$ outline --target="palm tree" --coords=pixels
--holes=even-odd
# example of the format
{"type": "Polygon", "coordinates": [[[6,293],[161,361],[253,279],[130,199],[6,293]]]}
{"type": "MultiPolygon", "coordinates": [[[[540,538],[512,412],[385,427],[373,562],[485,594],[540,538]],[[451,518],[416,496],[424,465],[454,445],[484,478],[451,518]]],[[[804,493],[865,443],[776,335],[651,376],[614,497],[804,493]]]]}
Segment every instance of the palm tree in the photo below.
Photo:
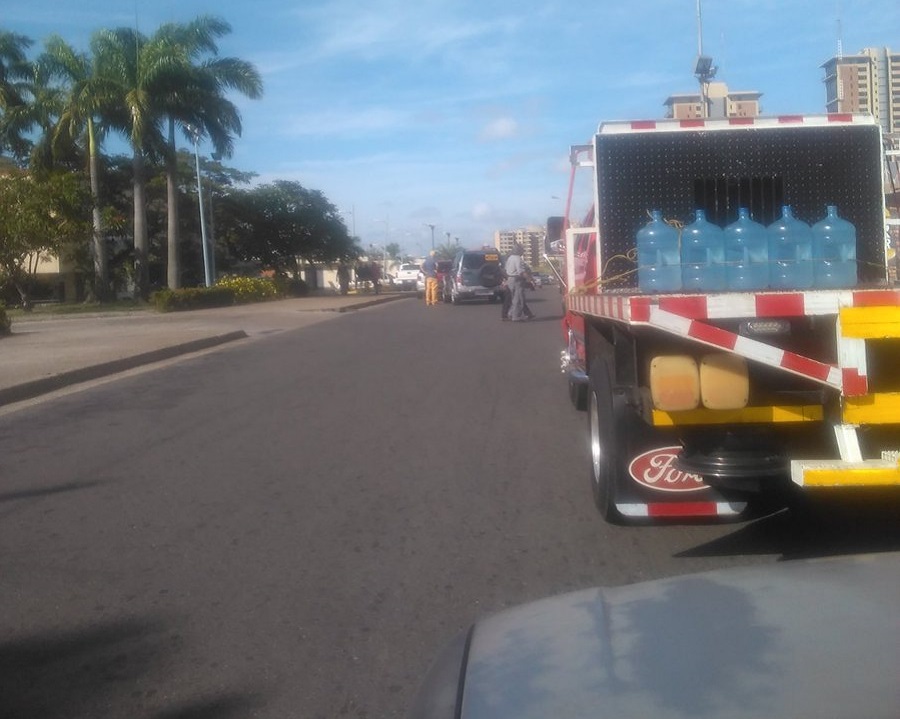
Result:
{"type": "Polygon", "coordinates": [[[40,73],[63,82],[64,94],[59,120],[52,137],[53,145],[83,137],[88,159],[88,172],[93,203],[92,214],[92,253],[94,268],[94,294],[99,299],[105,299],[108,293],[108,264],[106,247],[103,234],[99,188],[98,149],[103,132],[102,125],[104,110],[115,103],[117,86],[103,76],[99,55],[80,54],[56,35],[46,41],[44,51],[37,61],[40,73]]]}
{"type": "Polygon", "coordinates": [[[104,116],[110,127],[119,131],[127,138],[132,148],[133,232],[135,299],[147,300],[149,293],[149,269],[148,265],[149,245],[147,216],[145,164],[148,153],[158,152],[164,144],[159,129],[159,115],[153,103],[150,91],[156,76],[165,72],[171,61],[169,57],[156,53],[143,34],[132,28],[118,28],[113,30],[98,30],[91,39],[91,52],[96,57],[102,82],[113,88],[109,106],[104,106],[104,116]]]}
{"type": "Polygon", "coordinates": [[[166,24],[160,27],[151,39],[155,52],[169,57],[171,62],[166,71],[159,74],[151,91],[154,101],[167,120],[166,174],[167,178],[168,248],[167,283],[170,288],[180,287],[176,128],[180,127],[186,138],[195,144],[205,135],[212,142],[216,155],[229,158],[233,151],[233,138],[242,131],[240,115],[236,107],[224,94],[232,89],[250,98],[259,98],[262,92],[262,79],[251,63],[234,58],[218,58],[216,39],[230,32],[232,27],[222,19],[211,16],[202,16],[186,24],[166,24]]]}
{"type": "Polygon", "coordinates": [[[24,135],[30,128],[31,119],[26,112],[31,92],[33,69],[25,53],[32,44],[30,39],[22,35],[0,30],[0,152],[7,149],[18,159],[24,159],[30,150],[30,144],[24,135]]]}

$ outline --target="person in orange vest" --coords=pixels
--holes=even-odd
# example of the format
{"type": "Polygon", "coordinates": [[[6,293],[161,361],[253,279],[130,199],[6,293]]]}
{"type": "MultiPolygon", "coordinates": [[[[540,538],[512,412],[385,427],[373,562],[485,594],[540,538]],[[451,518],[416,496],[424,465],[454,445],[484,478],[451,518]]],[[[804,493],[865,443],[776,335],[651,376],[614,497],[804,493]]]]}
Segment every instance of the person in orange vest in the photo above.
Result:
{"type": "Polygon", "coordinates": [[[433,249],[423,263],[421,269],[425,279],[425,300],[427,306],[437,305],[439,300],[438,293],[437,264],[435,258],[435,252],[433,249]]]}

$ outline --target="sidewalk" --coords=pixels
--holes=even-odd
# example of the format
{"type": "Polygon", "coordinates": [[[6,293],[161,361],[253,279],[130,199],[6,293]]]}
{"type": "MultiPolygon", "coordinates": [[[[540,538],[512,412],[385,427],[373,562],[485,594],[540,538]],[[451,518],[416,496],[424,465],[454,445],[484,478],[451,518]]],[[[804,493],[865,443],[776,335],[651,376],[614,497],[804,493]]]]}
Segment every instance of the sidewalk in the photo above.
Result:
{"type": "Polygon", "coordinates": [[[160,314],[153,310],[52,316],[13,320],[11,335],[0,337],[0,406],[29,399],[72,385],[225,343],[310,325],[327,319],[330,313],[351,311],[378,304],[408,298],[411,294],[388,293],[379,295],[322,295],[230,307],[160,314]]]}

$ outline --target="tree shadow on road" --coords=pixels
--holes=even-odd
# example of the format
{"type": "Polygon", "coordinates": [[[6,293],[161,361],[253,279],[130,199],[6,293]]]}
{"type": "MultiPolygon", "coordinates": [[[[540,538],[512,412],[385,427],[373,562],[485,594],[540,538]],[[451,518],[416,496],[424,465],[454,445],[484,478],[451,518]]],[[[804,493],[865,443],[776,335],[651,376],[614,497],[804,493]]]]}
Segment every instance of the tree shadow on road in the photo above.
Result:
{"type": "MultiPolygon", "coordinates": [[[[47,719],[79,717],[124,717],[155,716],[161,719],[202,719],[218,717],[246,716],[248,707],[257,702],[253,694],[235,694],[190,701],[179,707],[166,707],[172,700],[173,688],[164,685],[159,677],[172,675],[174,658],[180,649],[181,637],[172,628],[159,621],[127,620],[94,625],[84,628],[37,633],[4,641],[0,645],[0,718],[36,717],[47,719]]],[[[191,684],[183,681],[178,684],[182,691],[191,684]]]]}

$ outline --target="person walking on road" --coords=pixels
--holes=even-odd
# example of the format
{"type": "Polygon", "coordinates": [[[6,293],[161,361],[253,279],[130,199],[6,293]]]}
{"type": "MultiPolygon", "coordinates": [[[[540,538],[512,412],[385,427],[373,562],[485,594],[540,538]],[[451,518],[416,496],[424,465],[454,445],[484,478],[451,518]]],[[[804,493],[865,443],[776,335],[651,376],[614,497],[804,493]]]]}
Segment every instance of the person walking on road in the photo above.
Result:
{"type": "Polygon", "coordinates": [[[437,305],[439,300],[438,295],[437,263],[435,259],[435,252],[433,249],[423,263],[421,268],[425,281],[425,300],[427,306],[437,305]]]}
{"type": "MultiPolygon", "coordinates": [[[[502,321],[510,321],[510,312],[512,301],[512,293],[508,278],[505,273],[505,266],[503,269],[503,280],[501,284],[501,317],[502,321]]],[[[523,313],[528,320],[533,319],[534,315],[527,302],[523,297],[523,313]]]]}
{"type": "Polygon", "coordinates": [[[511,321],[525,321],[529,318],[525,311],[525,286],[529,279],[528,271],[523,259],[524,249],[521,244],[515,243],[506,262],[505,269],[507,278],[508,288],[511,293],[511,301],[509,316],[511,321]]]}

